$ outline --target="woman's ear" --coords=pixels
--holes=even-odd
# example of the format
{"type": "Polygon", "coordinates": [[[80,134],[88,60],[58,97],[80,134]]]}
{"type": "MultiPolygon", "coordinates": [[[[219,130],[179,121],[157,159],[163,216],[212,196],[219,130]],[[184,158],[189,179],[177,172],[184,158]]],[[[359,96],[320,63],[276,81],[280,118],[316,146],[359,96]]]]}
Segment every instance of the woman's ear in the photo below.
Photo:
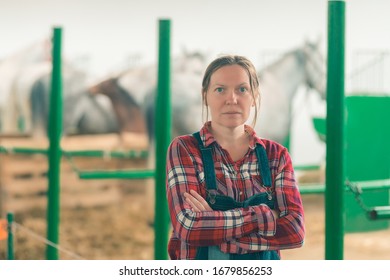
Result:
{"type": "Polygon", "coordinates": [[[258,93],[254,95],[256,96],[255,97],[253,101],[252,102],[252,106],[251,104],[252,107],[256,106],[257,101],[258,103],[259,93],[258,93]]]}

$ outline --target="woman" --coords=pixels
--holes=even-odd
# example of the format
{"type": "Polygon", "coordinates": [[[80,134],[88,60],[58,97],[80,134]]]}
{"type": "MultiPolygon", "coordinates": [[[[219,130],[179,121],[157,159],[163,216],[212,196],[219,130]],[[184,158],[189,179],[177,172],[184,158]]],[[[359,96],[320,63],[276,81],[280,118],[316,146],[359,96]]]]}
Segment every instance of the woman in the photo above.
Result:
{"type": "Polygon", "coordinates": [[[247,58],[240,56],[225,56],[215,59],[206,70],[202,84],[202,96],[207,116],[206,122],[199,132],[192,135],[179,136],[173,140],[168,150],[167,161],[167,198],[173,230],[168,247],[170,259],[280,259],[280,249],[298,248],[303,245],[305,231],[302,201],[295,179],[291,160],[286,148],[275,142],[259,138],[251,127],[246,124],[251,112],[251,107],[255,109],[254,122],[257,118],[259,94],[259,84],[257,74],[253,65],[247,58]],[[207,121],[210,113],[212,121],[207,121]]]}

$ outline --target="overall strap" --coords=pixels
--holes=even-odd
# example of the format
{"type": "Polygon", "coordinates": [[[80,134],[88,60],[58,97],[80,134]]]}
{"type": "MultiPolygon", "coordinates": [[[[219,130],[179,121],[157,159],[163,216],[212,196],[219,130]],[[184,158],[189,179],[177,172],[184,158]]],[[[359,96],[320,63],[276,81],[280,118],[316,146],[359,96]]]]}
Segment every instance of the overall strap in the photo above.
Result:
{"type": "Polygon", "coordinates": [[[259,162],[258,166],[260,174],[261,175],[264,186],[271,187],[271,176],[269,164],[268,159],[265,148],[260,144],[258,144],[255,149],[257,157],[259,162]]]}
{"type": "MultiPolygon", "coordinates": [[[[205,148],[201,139],[199,131],[192,134],[198,142],[202,157],[204,168],[205,179],[206,185],[207,190],[217,190],[216,178],[215,171],[214,162],[212,156],[212,151],[211,147],[205,148]]],[[[271,182],[271,176],[269,164],[267,155],[265,149],[262,145],[258,144],[255,149],[258,161],[258,166],[259,170],[264,186],[271,187],[272,183],[271,182]]]]}
{"type": "Polygon", "coordinates": [[[207,190],[217,190],[216,178],[215,171],[214,162],[212,156],[212,148],[210,147],[206,148],[204,146],[200,136],[200,132],[196,132],[192,134],[198,142],[202,157],[206,186],[207,190]]]}

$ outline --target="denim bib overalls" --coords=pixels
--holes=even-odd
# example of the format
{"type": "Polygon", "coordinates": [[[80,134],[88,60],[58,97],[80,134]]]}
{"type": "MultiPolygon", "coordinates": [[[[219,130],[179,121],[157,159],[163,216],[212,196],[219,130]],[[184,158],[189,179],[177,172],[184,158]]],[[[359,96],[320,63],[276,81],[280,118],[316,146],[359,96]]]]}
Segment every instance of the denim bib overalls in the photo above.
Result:
{"type": "MultiPolygon", "coordinates": [[[[212,157],[212,147],[205,148],[198,132],[192,134],[197,140],[202,157],[207,195],[206,199],[208,203],[213,210],[219,210],[224,211],[238,208],[242,208],[264,204],[268,205],[272,209],[274,209],[274,200],[272,194],[267,192],[256,194],[242,202],[236,201],[231,197],[217,194],[217,188],[215,171],[213,158],[212,157]]],[[[235,254],[225,253],[220,250],[218,246],[198,247],[196,259],[201,260],[211,260],[209,259],[220,260],[279,260],[279,254],[275,251],[262,251],[244,254],[235,254]]],[[[271,185],[271,175],[265,148],[261,145],[257,145],[255,150],[258,160],[258,167],[263,181],[263,185],[270,189],[271,185]]]]}

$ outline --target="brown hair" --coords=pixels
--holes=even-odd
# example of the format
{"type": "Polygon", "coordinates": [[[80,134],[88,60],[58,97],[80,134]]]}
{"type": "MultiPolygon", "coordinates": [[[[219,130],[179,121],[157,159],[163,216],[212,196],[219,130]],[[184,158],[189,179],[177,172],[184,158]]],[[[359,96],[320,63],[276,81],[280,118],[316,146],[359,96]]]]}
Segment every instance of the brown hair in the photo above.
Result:
{"type": "MultiPolygon", "coordinates": [[[[256,100],[256,97],[259,97],[259,105],[260,103],[259,81],[256,70],[254,66],[250,60],[243,56],[233,55],[226,55],[217,58],[210,63],[206,69],[203,79],[202,84],[202,99],[203,103],[207,108],[206,99],[206,93],[208,90],[210,84],[211,76],[219,69],[225,66],[238,65],[242,67],[247,73],[249,77],[251,92],[253,99],[256,100]]],[[[255,103],[255,115],[252,123],[253,127],[256,123],[258,112],[258,103],[255,103]]],[[[208,111],[206,108],[206,120],[208,120],[208,111]]],[[[202,117],[204,114],[204,107],[202,107],[202,117]]]]}

